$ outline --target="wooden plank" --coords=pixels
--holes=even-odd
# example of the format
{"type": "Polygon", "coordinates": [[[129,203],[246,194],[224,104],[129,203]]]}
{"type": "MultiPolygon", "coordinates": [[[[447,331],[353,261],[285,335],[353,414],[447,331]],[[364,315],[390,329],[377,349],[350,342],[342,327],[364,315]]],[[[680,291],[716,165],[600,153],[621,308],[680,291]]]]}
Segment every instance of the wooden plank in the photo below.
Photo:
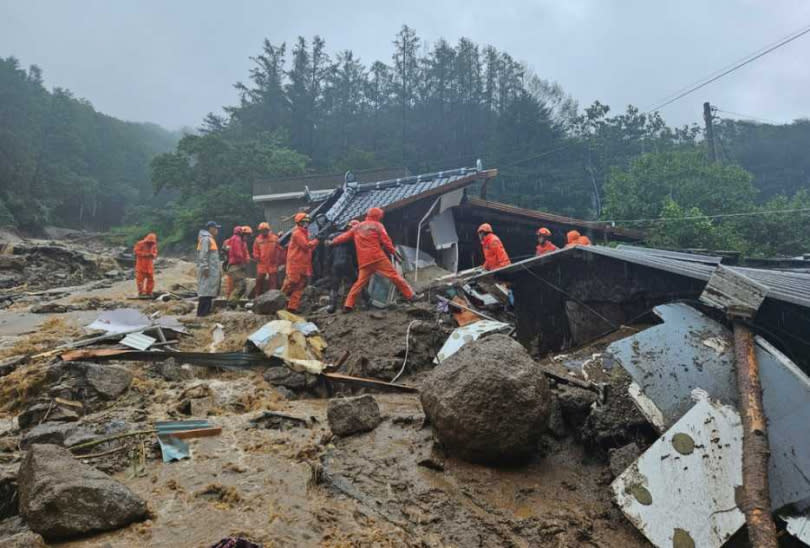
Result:
{"type": "Polygon", "coordinates": [[[211,427],[209,428],[204,428],[188,430],[181,430],[166,432],[157,432],[161,436],[167,436],[184,439],[215,436],[221,434],[222,428],[220,427],[211,427]]]}
{"type": "Polygon", "coordinates": [[[755,315],[768,293],[768,287],[748,277],[725,266],[719,265],[709,279],[700,297],[700,301],[711,306],[724,310],[729,314],[736,317],[751,318],[755,315]]]}

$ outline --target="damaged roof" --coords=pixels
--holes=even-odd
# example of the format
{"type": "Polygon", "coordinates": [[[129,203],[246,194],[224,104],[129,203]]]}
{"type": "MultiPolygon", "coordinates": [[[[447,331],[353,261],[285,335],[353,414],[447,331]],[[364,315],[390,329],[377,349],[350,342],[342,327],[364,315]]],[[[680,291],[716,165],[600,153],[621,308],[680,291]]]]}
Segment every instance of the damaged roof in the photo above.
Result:
{"type": "MultiPolygon", "coordinates": [[[[563,257],[597,255],[669,272],[696,279],[708,281],[716,268],[716,264],[711,264],[678,258],[673,258],[672,253],[660,250],[623,246],[619,248],[612,248],[604,246],[577,246],[530,258],[497,270],[482,274],[476,277],[485,277],[495,272],[504,274],[516,272],[524,269],[529,270],[532,265],[538,265],[557,260],[563,257]]],[[[732,270],[750,278],[768,288],[767,297],[810,308],[810,274],[740,267],[727,267],[732,270]]]]}
{"type": "Polygon", "coordinates": [[[563,227],[567,230],[584,230],[604,234],[619,239],[629,241],[638,241],[643,240],[645,235],[643,231],[612,226],[609,222],[589,221],[515,206],[508,204],[468,196],[464,206],[468,208],[478,208],[493,212],[501,213],[513,218],[520,217],[530,220],[534,223],[544,223],[556,225],[563,227]]]}
{"type": "Polygon", "coordinates": [[[324,216],[329,221],[339,226],[346,224],[349,220],[362,217],[371,207],[378,207],[388,211],[399,208],[429,196],[443,194],[472,184],[477,181],[490,179],[497,175],[497,169],[481,170],[474,168],[460,168],[454,170],[431,173],[370,183],[349,183],[334,191],[333,195],[312,213],[313,216],[324,216]]]}
{"type": "MultiPolygon", "coordinates": [[[[346,173],[333,173],[291,177],[282,177],[254,183],[253,188],[253,202],[276,201],[284,199],[305,198],[307,189],[311,195],[325,190],[327,194],[344,184],[346,173]]],[[[399,177],[407,177],[411,174],[408,169],[403,167],[391,168],[390,167],[355,171],[351,172],[357,182],[366,183],[381,180],[393,179],[399,177]]]]}

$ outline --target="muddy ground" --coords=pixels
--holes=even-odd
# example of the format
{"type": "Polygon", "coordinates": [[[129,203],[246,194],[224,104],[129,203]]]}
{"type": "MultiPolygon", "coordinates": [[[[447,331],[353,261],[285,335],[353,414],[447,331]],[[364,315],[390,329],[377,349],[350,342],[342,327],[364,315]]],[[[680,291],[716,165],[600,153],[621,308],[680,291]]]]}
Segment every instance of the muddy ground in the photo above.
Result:
{"type": "MultiPolygon", "coordinates": [[[[634,440],[645,443],[643,430],[619,429],[603,439],[586,433],[590,430],[602,432],[591,415],[589,395],[552,383],[563,411],[562,424],[542,439],[535,456],[525,465],[507,468],[484,467],[449,458],[435,445],[416,394],[374,393],[385,420],[373,431],[344,438],[332,437],[325,417],[328,400],[311,392],[292,393],[269,385],[261,370],[229,371],[189,367],[181,380],[167,380],[157,365],[134,362],[103,362],[120,365],[133,373],[134,379],[125,395],[83,416],[79,422],[96,435],[149,428],[156,420],[188,418],[183,402],[207,399],[202,413],[223,429],[220,436],[191,440],[192,459],[163,464],[153,435],[106,443],[93,451],[107,451],[126,444],[125,450],[85,461],[111,474],[147,501],[152,518],[120,530],[54,545],[65,546],[209,546],[227,536],[242,536],[268,546],[649,546],[609,499],[607,449],[634,440]],[[304,418],[307,425],[283,423],[279,429],[250,423],[266,409],[304,418]]],[[[212,326],[222,323],[227,337],[217,350],[240,350],[248,334],[269,319],[242,311],[223,311],[201,321],[194,317],[191,303],[130,301],[135,283],[129,279],[70,290],[52,301],[87,308],[59,314],[31,314],[27,309],[43,299],[19,299],[0,313],[0,358],[43,351],[83,334],[81,328],[109,303],[179,316],[192,333],[180,341],[181,349],[204,351],[210,343],[212,326]]],[[[400,306],[390,311],[366,310],[347,315],[311,313],[328,343],[326,361],[335,361],[347,351],[351,354],[343,372],[391,380],[404,363],[406,333],[410,325],[407,363],[400,382],[418,387],[432,365],[432,358],[453,327],[450,317],[441,317],[426,303],[417,307],[400,306]]],[[[48,391],[43,372],[50,360],[34,360],[0,379],[0,463],[15,465],[21,458],[13,419],[26,404],[48,391]]],[[[193,288],[194,272],[192,264],[172,259],[158,267],[158,289],[184,284],[193,288]]],[[[572,355],[574,360],[600,351],[599,345],[572,355]]],[[[566,371],[564,359],[547,362],[566,371]]],[[[342,388],[342,393],[368,391],[342,388]]],[[[615,380],[599,368],[609,383],[615,380]]]]}

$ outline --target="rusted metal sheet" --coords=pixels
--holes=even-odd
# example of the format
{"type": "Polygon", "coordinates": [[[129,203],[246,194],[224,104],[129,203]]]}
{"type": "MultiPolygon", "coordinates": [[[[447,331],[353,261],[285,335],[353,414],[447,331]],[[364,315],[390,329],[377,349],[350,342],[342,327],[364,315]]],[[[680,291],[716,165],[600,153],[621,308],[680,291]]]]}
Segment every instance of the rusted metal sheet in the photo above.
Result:
{"type": "Polygon", "coordinates": [[[744,523],[744,514],[737,508],[735,492],[742,483],[742,427],[739,415],[733,407],[701,399],[632,465],[614,480],[611,486],[617,504],[634,525],[657,547],[683,547],[720,548],[744,523]]]}

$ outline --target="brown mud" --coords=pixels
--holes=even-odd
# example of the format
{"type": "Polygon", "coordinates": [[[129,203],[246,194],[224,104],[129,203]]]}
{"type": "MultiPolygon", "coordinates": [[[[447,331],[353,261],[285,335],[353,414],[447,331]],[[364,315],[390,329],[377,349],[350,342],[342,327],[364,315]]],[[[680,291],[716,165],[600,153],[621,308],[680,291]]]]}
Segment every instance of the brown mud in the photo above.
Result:
{"type": "MultiPolygon", "coordinates": [[[[344,438],[333,437],[325,419],[328,400],[318,398],[288,399],[262,378],[262,371],[221,372],[214,369],[192,368],[193,378],[165,381],[154,364],[131,362],[104,362],[126,367],[134,377],[128,392],[104,407],[82,417],[80,424],[96,435],[150,428],[154,421],[187,419],[181,404],[190,399],[211,398],[203,413],[223,431],[219,436],[190,440],[192,458],[163,464],[153,435],[127,438],[93,448],[99,453],[125,444],[126,450],[86,461],[111,474],[147,501],[151,519],[127,528],[53,545],[74,547],[209,546],[226,536],[242,536],[267,546],[649,546],[610,500],[608,484],[612,478],[603,456],[584,447],[574,435],[542,438],[535,458],[521,466],[502,468],[474,465],[444,456],[434,443],[432,428],[426,425],[417,394],[374,393],[385,420],[373,431],[344,438]],[[304,419],[307,424],[291,422],[275,428],[250,423],[268,409],[304,419]]],[[[438,317],[430,304],[312,317],[328,343],[326,361],[336,362],[347,350],[351,356],[342,371],[390,380],[405,362],[406,333],[410,324],[407,362],[401,382],[417,386],[432,363],[433,355],[454,326],[438,317]]],[[[199,321],[191,311],[179,316],[192,332],[179,343],[182,350],[207,351],[214,325],[222,323],[226,337],[217,351],[240,350],[249,333],[271,319],[242,311],[224,311],[199,321]]],[[[0,379],[0,418],[6,426],[21,404],[48,390],[43,384],[46,362],[33,362],[0,379]]],[[[82,323],[69,316],[43,314],[39,325],[14,334],[3,354],[42,349],[76,336],[82,323]]],[[[81,302],[91,298],[117,301],[151,312],[171,313],[170,306],[126,299],[134,292],[134,282],[127,280],[63,297],[66,302],[81,302]]],[[[181,283],[193,286],[193,265],[174,259],[157,272],[158,287],[181,283]]],[[[10,319],[25,309],[17,305],[0,313],[10,319]]],[[[3,453],[5,462],[19,460],[20,452],[3,453]]],[[[16,435],[0,432],[0,439],[16,440],[16,435]]]]}

